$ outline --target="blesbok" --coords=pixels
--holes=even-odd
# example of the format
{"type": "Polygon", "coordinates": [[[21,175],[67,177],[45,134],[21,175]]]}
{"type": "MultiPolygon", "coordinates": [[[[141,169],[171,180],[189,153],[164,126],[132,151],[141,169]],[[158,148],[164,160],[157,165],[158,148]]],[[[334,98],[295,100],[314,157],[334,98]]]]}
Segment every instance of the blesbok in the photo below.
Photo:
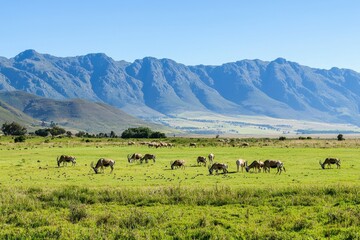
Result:
{"type": "Polygon", "coordinates": [[[336,164],[338,169],[339,167],[340,169],[341,163],[340,159],[336,158],[326,158],[324,162],[322,164],[320,160],[319,162],[321,166],[323,170],[324,168],[325,170],[325,165],[329,166],[327,167],[330,168],[331,168],[331,164],[336,164]]]}
{"type": "Polygon", "coordinates": [[[243,170],[246,166],[247,168],[247,161],[246,161],[242,159],[238,159],[237,161],[236,159],[237,171],[238,173],[241,166],[241,170],[243,173],[243,170]]]}
{"type": "Polygon", "coordinates": [[[215,155],[212,153],[211,152],[208,156],[209,161],[210,165],[211,163],[212,165],[215,158],[215,155]]]}
{"type": "Polygon", "coordinates": [[[248,171],[253,168],[258,169],[258,172],[261,172],[261,162],[259,161],[254,160],[251,164],[246,167],[245,168],[246,172],[250,172],[248,171]]]}
{"type": "Polygon", "coordinates": [[[196,143],[195,143],[189,143],[189,147],[195,147],[196,149],[197,145],[196,143]]]}
{"type": "Polygon", "coordinates": [[[111,159],[104,158],[100,158],[97,162],[95,167],[93,166],[93,162],[91,162],[91,167],[95,172],[96,174],[99,173],[99,167],[103,173],[104,171],[104,167],[110,167],[111,169],[110,173],[112,173],[114,167],[115,161],[111,159]]]}
{"type": "Polygon", "coordinates": [[[282,171],[286,172],[285,168],[282,162],[278,160],[265,160],[264,163],[264,172],[269,172],[270,174],[270,169],[273,168],[277,168],[277,173],[275,174],[281,174],[282,171]]]}
{"type": "Polygon", "coordinates": [[[140,160],[142,158],[142,154],[136,153],[132,154],[128,154],[127,158],[129,163],[130,163],[136,160],[140,160]]]}
{"type": "Polygon", "coordinates": [[[183,160],[176,160],[171,164],[171,168],[172,170],[176,167],[177,167],[185,168],[185,161],[183,160]]]}
{"type": "Polygon", "coordinates": [[[62,155],[59,157],[57,157],[57,163],[59,168],[60,166],[60,164],[63,163],[63,166],[67,165],[68,162],[72,162],[72,166],[74,166],[76,163],[76,158],[73,156],[62,155]]]}
{"type": "Polygon", "coordinates": [[[140,160],[140,164],[141,163],[145,160],[145,163],[148,163],[148,160],[151,159],[152,159],[155,164],[156,156],[152,154],[145,154],[144,157],[143,156],[140,160]]]}
{"type": "Polygon", "coordinates": [[[197,164],[199,165],[200,164],[204,164],[205,168],[206,167],[206,163],[207,163],[206,157],[202,156],[198,156],[197,159],[197,164]]]}
{"type": "Polygon", "coordinates": [[[218,173],[218,170],[223,170],[223,173],[227,173],[228,172],[227,168],[228,170],[228,165],[223,163],[214,163],[211,167],[210,169],[209,167],[209,173],[212,174],[215,169],[216,173],[218,173]]]}

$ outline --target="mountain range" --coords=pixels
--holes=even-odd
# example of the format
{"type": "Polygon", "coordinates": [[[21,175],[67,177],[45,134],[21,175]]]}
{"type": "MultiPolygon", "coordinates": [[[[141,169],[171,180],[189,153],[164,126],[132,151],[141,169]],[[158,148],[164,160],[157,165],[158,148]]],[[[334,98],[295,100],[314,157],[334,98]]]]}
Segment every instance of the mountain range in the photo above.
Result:
{"type": "Polygon", "coordinates": [[[18,90],[55,100],[79,99],[108,104],[134,116],[146,119],[164,116],[173,116],[184,111],[195,112],[205,112],[235,116],[238,115],[267,116],[276,118],[305,120],[335,123],[348,123],[360,126],[360,74],[352,70],[335,68],[328,70],[313,68],[279,58],[273,61],[245,60],[214,66],[187,66],[169,59],[158,59],[151,57],[146,57],[132,62],[116,61],[102,53],[71,57],[58,57],[47,54],[41,54],[33,50],[27,50],[11,59],[0,57],[0,91],[7,92],[18,90]]]}

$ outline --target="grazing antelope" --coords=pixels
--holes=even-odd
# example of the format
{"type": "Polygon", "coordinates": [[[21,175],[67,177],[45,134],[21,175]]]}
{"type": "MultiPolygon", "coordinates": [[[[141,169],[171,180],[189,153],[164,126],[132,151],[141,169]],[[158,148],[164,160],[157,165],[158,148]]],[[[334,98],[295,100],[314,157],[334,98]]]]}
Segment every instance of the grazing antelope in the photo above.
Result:
{"type": "Polygon", "coordinates": [[[190,142],[189,147],[195,147],[196,148],[197,147],[196,143],[191,143],[190,142]]]}
{"type": "Polygon", "coordinates": [[[206,166],[206,161],[207,163],[206,158],[207,157],[202,156],[198,156],[197,161],[198,166],[200,164],[204,164],[205,168],[206,166]]]}
{"type": "Polygon", "coordinates": [[[177,167],[185,168],[185,161],[183,160],[176,160],[171,164],[171,168],[172,170],[176,167],[177,167]]]}
{"type": "Polygon", "coordinates": [[[237,161],[236,159],[237,171],[238,173],[241,166],[241,170],[243,173],[243,170],[246,166],[247,168],[247,161],[246,161],[242,159],[238,159],[237,161]]]}
{"type": "Polygon", "coordinates": [[[130,154],[127,156],[128,160],[129,164],[130,163],[136,160],[140,160],[142,158],[142,154],[136,153],[132,154],[130,154]]]}
{"type": "Polygon", "coordinates": [[[73,167],[76,163],[76,158],[72,156],[62,155],[59,157],[61,158],[57,157],[57,163],[59,168],[62,161],[63,165],[63,166],[67,165],[68,162],[72,162],[72,165],[73,167]]]}
{"type": "Polygon", "coordinates": [[[141,163],[145,160],[145,163],[148,163],[148,160],[151,159],[152,159],[155,164],[156,156],[152,154],[145,154],[144,157],[143,156],[140,160],[140,164],[141,163]]]}
{"type": "Polygon", "coordinates": [[[253,161],[250,165],[245,167],[246,172],[250,172],[248,171],[253,168],[258,169],[258,172],[261,172],[261,163],[263,162],[258,161],[254,160],[256,161],[253,161]]]}
{"type": "Polygon", "coordinates": [[[228,172],[227,168],[228,170],[228,165],[223,163],[214,163],[211,167],[210,169],[209,167],[209,173],[212,174],[215,169],[216,173],[218,173],[218,170],[223,170],[223,173],[227,173],[228,172]]]}
{"type": "Polygon", "coordinates": [[[269,172],[270,174],[270,168],[277,168],[277,173],[275,174],[281,174],[281,173],[283,169],[285,173],[286,172],[285,168],[282,162],[277,160],[267,160],[265,161],[264,162],[264,172],[269,172]]]}
{"type": "Polygon", "coordinates": [[[325,165],[329,166],[327,167],[330,168],[331,168],[331,164],[336,164],[338,169],[339,167],[340,169],[341,163],[340,159],[336,158],[326,158],[324,162],[322,164],[320,160],[319,162],[321,166],[323,170],[324,168],[325,170],[325,165]]]}
{"type": "Polygon", "coordinates": [[[215,158],[215,155],[212,153],[211,152],[208,156],[209,161],[210,165],[211,163],[212,165],[215,158]]]}
{"type": "Polygon", "coordinates": [[[99,173],[99,169],[100,167],[103,173],[104,171],[104,167],[109,167],[109,165],[111,169],[110,173],[112,173],[114,167],[115,161],[111,159],[101,158],[97,161],[97,163],[95,167],[93,166],[93,162],[91,163],[91,167],[95,172],[96,174],[99,173]]]}

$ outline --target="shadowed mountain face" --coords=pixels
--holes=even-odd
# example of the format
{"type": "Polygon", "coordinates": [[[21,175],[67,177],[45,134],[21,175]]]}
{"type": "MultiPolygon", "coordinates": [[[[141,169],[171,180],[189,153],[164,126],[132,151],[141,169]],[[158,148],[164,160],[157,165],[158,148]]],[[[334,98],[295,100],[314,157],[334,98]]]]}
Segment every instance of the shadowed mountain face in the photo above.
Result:
{"type": "Polygon", "coordinates": [[[232,63],[227,63],[220,66],[188,66],[177,63],[169,59],[158,59],[149,57],[130,63],[122,61],[115,61],[103,54],[89,54],[85,56],[62,58],[44,54],[40,54],[33,50],[28,50],[11,59],[0,58],[0,90],[5,91],[20,90],[40,96],[56,99],[81,98],[92,101],[103,102],[122,109],[132,115],[145,117],[169,115],[184,111],[208,111],[217,113],[228,114],[264,115],[273,117],[333,122],[345,122],[359,125],[360,87],[360,74],[351,70],[333,68],[329,70],[314,69],[280,58],[270,62],[266,62],[258,60],[245,60],[232,63]]]}

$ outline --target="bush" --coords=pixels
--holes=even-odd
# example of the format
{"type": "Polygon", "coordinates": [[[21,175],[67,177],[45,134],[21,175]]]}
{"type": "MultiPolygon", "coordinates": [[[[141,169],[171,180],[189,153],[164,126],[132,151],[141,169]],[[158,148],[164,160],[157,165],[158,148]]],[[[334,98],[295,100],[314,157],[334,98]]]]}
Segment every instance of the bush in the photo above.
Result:
{"type": "Polygon", "coordinates": [[[278,140],[282,141],[286,140],[286,137],[284,136],[282,136],[278,138],[280,139],[278,140]]]}
{"type": "Polygon", "coordinates": [[[20,135],[22,136],[18,136],[14,138],[14,142],[16,143],[21,142],[25,142],[26,139],[24,135],[20,135]]]}

